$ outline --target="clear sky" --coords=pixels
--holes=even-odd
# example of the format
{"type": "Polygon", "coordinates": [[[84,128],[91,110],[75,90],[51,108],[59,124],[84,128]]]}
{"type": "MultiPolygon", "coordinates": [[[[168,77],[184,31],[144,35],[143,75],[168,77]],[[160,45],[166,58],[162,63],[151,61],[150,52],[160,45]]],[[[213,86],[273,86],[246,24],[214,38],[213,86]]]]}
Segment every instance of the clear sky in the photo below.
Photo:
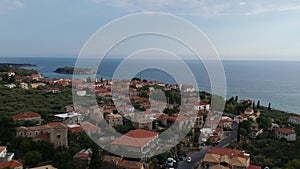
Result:
{"type": "MultiPolygon", "coordinates": [[[[164,0],[160,1],[156,0],[41,0],[0,0],[0,57],[20,57],[24,56],[47,57],[76,57],[87,39],[97,30],[102,26],[117,18],[137,12],[149,12],[149,11],[170,13],[186,19],[201,29],[209,38],[215,46],[219,54],[222,59],[273,60],[300,60],[300,0],[272,0],[268,1],[256,0],[243,1],[233,0],[164,0]]],[[[122,50],[118,50],[119,53],[121,56],[122,50]]]]}

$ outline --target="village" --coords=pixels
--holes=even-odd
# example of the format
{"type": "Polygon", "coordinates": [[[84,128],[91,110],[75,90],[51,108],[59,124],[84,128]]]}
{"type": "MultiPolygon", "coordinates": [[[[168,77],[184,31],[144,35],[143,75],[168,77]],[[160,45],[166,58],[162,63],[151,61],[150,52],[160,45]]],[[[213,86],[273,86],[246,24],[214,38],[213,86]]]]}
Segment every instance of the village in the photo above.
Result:
{"type": "MultiPolygon", "coordinates": [[[[42,88],[46,94],[60,95],[63,88],[73,86],[72,94],[76,99],[97,98],[97,105],[78,105],[74,104],[66,105],[64,112],[54,112],[52,121],[44,120],[39,112],[21,112],[10,116],[18,125],[15,129],[17,137],[31,138],[34,142],[43,141],[50,142],[56,150],[62,147],[69,147],[69,135],[81,136],[84,132],[100,145],[105,145],[104,149],[109,151],[102,156],[102,168],[138,169],[159,168],[184,168],[227,169],[266,169],[269,167],[253,165],[251,161],[253,155],[242,149],[229,148],[231,143],[244,142],[255,139],[265,133],[271,133],[275,135],[276,139],[294,144],[297,138],[295,126],[300,123],[300,116],[291,115],[284,124],[277,124],[276,120],[262,115],[260,107],[251,100],[238,100],[237,97],[231,100],[234,104],[243,105],[243,110],[236,114],[214,111],[210,104],[211,96],[207,93],[197,91],[192,85],[184,84],[168,84],[157,81],[148,81],[141,78],[135,78],[129,81],[98,79],[94,78],[78,79],[45,79],[40,73],[27,76],[20,76],[14,72],[1,72],[2,85],[9,89],[19,88],[27,90],[42,88]],[[159,135],[172,128],[172,134],[183,132],[183,139],[179,140],[174,137],[164,138],[159,135]],[[160,159],[153,157],[161,149],[168,146],[173,148],[162,154],[160,159]],[[128,158],[118,155],[121,149],[132,157],[141,157],[139,158],[128,158]],[[115,90],[116,84],[127,86],[119,90],[115,90]],[[166,95],[165,100],[158,96],[161,91],[166,95]],[[112,129],[121,134],[120,136],[110,133],[112,129]],[[185,93],[184,97],[180,96],[180,92],[185,93]],[[142,138],[143,141],[135,141],[142,138]],[[177,140],[178,144],[173,145],[177,140]]],[[[10,152],[9,145],[0,145],[0,169],[5,168],[22,169],[28,167],[24,158],[14,159],[14,153],[10,152]]],[[[91,148],[85,148],[75,153],[72,158],[75,163],[87,169],[90,164],[93,152],[91,148]]],[[[31,169],[56,168],[51,163],[41,166],[30,166],[31,169]]]]}

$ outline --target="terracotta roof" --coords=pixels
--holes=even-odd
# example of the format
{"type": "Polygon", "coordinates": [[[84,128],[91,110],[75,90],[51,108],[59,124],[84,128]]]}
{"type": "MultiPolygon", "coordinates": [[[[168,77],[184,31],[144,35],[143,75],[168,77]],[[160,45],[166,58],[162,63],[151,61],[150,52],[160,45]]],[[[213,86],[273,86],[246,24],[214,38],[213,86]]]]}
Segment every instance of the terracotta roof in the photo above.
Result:
{"type": "Polygon", "coordinates": [[[124,135],[118,138],[112,142],[112,144],[117,145],[129,146],[134,147],[142,147],[148,143],[151,140],[159,134],[156,132],[155,132],[139,129],[135,130],[132,130],[128,132],[124,135]]]}
{"type": "Polygon", "coordinates": [[[246,158],[242,157],[233,157],[232,159],[231,157],[230,163],[232,166],[245,167],[249,166],[248,165],[248,162],[247,164],[248,160],[246,158]]]}
{"type": "Polygon", "coordinates": [[[77,133],[79,133],[83,131],[83,128],[80,126],[76,127],[69,127],[69,131],[77,133]]]}
{"type": "Polygon", "coordinates": [[[6,146],[0,146],[0,153],[6,149],[6,146]]]}
{"type": "Polygon", "coordinates": [[[221,122],[219,123],[231,123],[232,121],[233,120],[224,119],[219,121],[221,122]]]}
{"type": "Polygon", "coordinates": [[[289,118],[291,119],[300,120],[300,117],[298,116],[290,116],[289,118]]]}
{"type": "Polygon", "coordinates": [[[239,150],[224,148],[212,147],[210,151],[209,152],[213,154],[223,155],[234,156],[239,156],[243,157],[250,158],[249,156],[245,156],[243,152],[239,150]]]}
{"type": "Polygon", "coordinates": [[[12,117],[12,118],[17,119],[23,119],[35,117],[41,117],[41,115],[37,113],[33,112],[28,112],[21,114],[17,114],[13,116],[12,117]]]}
{"type": "Polygon", "coordinates": [[[100,128],[93,124],[89,122],[82,122],[81,124],[82,128],[86,131],[96,131],[100,130],[100,128]]]}
{"type": "Polygon", "coordinates": [[[197,103],[197,105],[210,105],[208,103],[200,101],[200,102],[197,103]]]}
{"type": "Polygon", "coordinates": [[[206,154],[205,155],[203,161],[206,162],[219,163],[219,160],[221,156],[217,154],[212,154],[208,153],[206,154]]]}
{"type": "Polygon", "coordinates": [[[296,131],[285,128],[277,128],[276,131],[277,131],[284,134],[291,134],[296,133],[294,132],[296,131]]]}
{"type": "Polygon", "coordinates": [[[23,166],[23,164],[15,160],[11,160],[13,161],[1,162],[0,165],[0,169],[9,168],[13,168],[23,166]]]}
{"type": "Polygon", "coordinates": [[[214,166],[213,166],[208,169],[230,169],[230,168],[223,166],[219,164],[214,166]]]}
{"type": "Polygon", "coordinates": [[[249,169],[261,169],[261,166],[250,165],[248,168],[249,169]]]}
{"type": "Polygon", "coordinates": [[[250,108],[248,108],[244,110],[247,112],[252,112],[254,110],[250,108]]]}
{"type": "Polygon", "coordinates": [[[130,169],[141,169],[143,167],[143,163],[134,161],[122,160],[118,162],[117,165],[118,167],[130,169]]]}
{"type": "Polygon", "coordinates": [[[50,127],[61,125],[63,124],[60,122],[51,122],[46,125],[50,127]]]}

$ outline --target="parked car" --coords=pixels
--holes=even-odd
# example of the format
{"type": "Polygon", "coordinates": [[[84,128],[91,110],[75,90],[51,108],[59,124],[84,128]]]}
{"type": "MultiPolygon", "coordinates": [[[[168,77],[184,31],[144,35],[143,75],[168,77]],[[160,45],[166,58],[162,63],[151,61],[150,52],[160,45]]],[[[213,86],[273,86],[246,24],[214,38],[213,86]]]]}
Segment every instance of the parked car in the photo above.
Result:
{"type": "Polygon", "coordinates": [[[192,158],[191,157],[187,157],[187,160],[185,161],[190,162],[192,161],[192,158]]]}

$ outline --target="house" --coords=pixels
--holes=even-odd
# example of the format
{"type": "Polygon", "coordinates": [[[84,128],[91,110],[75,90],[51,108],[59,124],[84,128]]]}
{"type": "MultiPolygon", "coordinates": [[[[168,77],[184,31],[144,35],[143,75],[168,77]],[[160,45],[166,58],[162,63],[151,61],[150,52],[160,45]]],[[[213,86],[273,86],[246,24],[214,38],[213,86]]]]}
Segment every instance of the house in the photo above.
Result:
{"type": "Polygon", "coordinates": [[[19,84],[19,87],[24,89],[28,89],[29,87],[27,83],[22,82],[22,83],[19,84]]]}
{"type": "Polygon", "coordinates": [[[300,124],[300,117],[298,116],[290,116],[288,122],[296,124],[300,124]]]}
{"type": "Polygon", "coordinates": [[[83,129],[80,125],[76,124],[70,124],[72,125],[68,125],[68,130],[69,132],[79,134],[83,132],[83,129]]]}
{"type": "Polygon", "coordinates": [[[111,148],[113,152],[122,149],[128,152],[146,155],[152,153],[154,149],[158,143],[159,137],[158,139],[158,134],[159,133],[141,129],[136,129],[138,130],[132,130],[128,132],[120,137],[114,140],[111,144],[111,148]]]}
{"type": "Polygon", "coordinates": [[[27,113],[13,115],[12,118],[15,120],[30,121],[35,121],[39,123],[40,124],[42,120],[41,117],[41,115],[37,113],[29,111],[30,112],[25,112],[27,113]]]}
{"type": "Polygon", "coordinates": [[[199,111],[204,110],[210,110],[210,104],[203,102],[200,102],[196,103],[195,107],[194,105],[195,110],[199,111]]]}
{"type": "Polygon", "coordinates": [[[78,168],[87,168],[89,166],[91,158],[92,152],[92,150],[90,149],[82,149],[73,156],[73,161],[78,168]]]}
{"type": "Polygon", "coordinates": [[[47,92],[50,93],[59,93],[60,91],[60,89],[58,88],[48,88],[47,92]]]}
{"type": "Polygon", "coordinates": [[[23,169],[23,164],[15,160],[10,160],[12,161],[0,162],[0,169],[23,169]]]}
{"type": "Polygon", "coordinates": [[[295,141],[296,139],[296,132],[293,130],[291,130],[287,128],[277,128],[276,130],[275,128],[275,133],[278,139],[282,139],[283,138],[287,140],[288,141],[295,141]]]}
{"type": "Polygon", "coordinates": [[[250,137],[252,138],[256,138],[258,135],[263,133],[263,129],[259,128],[259,124],[255,122],[252,122],[251,124],[251,128],[250,137]]]}
{"type": "Polygon", "coordinates": [[[56,148],[60,146],[67,146],[68,144],[68,139],[67,134],[68,128],[63,123],[57,122],[53,122],[42,126],[24,127],[25,126],[17,127],[16,132],[17,132],[17,136],[27,137],[31,137],[35,141],[43,140],[51,142],[56,148]]]}
{"type": "Polygon", "coordinates": [[[55,114],[54,116],[57,121],[61,122],[66,125],[77,124],[81,122],[82,118],[83,118],[81,114],[74,112],[68,112],[70,113],[55,114]]]}
{"type": "Polygon", "coordinates": [[[105,118],[109,125],[110,126],[114,126],[123,125],[123,117],[119,114],[114,114],[113,113],[106,115],[105,118]]]}
{"type": "Polygon", "coordinates": [[[45,165],[43,166],[42,166],[31,168],[29,169],[58,169],[56,168],[51,165],[45,165]]]}
{"type": "Polygon", "coordinates": [[[101,129],[95,125],[89,122],[85,121],[86,122],[82,122],[81,125],[81,126],[88,135],[95,134],[99,134],[101,133],[101,129]]]}
{"type": "Polygon", "coordinates": [[[13,159],[14,155],[14,153],[8,153],[7,151],[7,147],[5,146],[0,146],[0,161],[2,162],[7,161],[11,161],[13,159]]]}
{"type": "Polygon", "coordinates": [[[46,84],[44,83],[34,83],[30,84],[31,89],[32,88],[36,88],[40,86],[46,86],[46,84]]]}
{"type": "Polygon", "coordinates": [[[228,119],[221,119],[218,126],[222,128],[223,129],[228,130],[232,129],[232,120],[228,119]]]}
{"type": "Polygon", "coordinates": [[[12,83],[13,84],[6,84],[5,86],[9,88],[16,88],[16,85],[12,83]]]}
{"type": "Polygon", "coordinates": [[[256,122],[256,119],[260,116],[260,112],[259,111],[255,112],[254,111],[254,110],[250,108],[246,108],[248,109],[245,109],[244,113],[242,113],[239,115],[235,117],[235,121],[238,123],[243,122],[241,121],[251,120],[255,122],[256,122]]]}
{"type": "Polygon", "coordinates": [[[116,164],[119,163],[117,162],[122,160],[122,158],[120,157],[105,155],[103,157],[103,168],[108,169],[114,169],[116,168],[116,164]]]}
{"type": "Polygon", "coordinates": [[[205,154],[203,161],[204,167],[207,168],[211,168],[215,166],[221,166],[230,168],[235,169],[248,169],[248,168],[250,165],[250,155],[243,152],[243,151],[231,149],[223,148],[212,147],[210,151],[209,152],[205,154]]]}
{"type": "Polygon", "coordinates": [[[121,160],[116,163],[116,168],[119,169],[144,169],[143,163],[135,161],[125,160],[121,160]]]}
{"type": "Polygon", "coordinates": [[[87,94],[86,90],[77,90],[76,93],[78,96],[85,96],[87,94]]]}

